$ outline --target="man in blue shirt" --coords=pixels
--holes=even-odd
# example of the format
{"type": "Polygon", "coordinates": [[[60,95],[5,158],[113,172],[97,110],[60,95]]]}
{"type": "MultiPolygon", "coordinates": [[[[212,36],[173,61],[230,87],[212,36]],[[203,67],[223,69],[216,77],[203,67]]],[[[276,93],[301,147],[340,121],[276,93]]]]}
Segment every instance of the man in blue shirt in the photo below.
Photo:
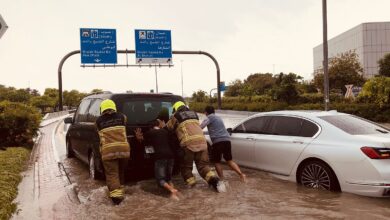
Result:
{"type": "Polygon", "coordinates": [[[223,171],[221,163],[222,156],[231,169],[235,171],[240,177],[243,182],[246,182],[246,175],[242,173],[239,167],[233,160],[231,151],[231,147],[230,136],[226,129],[224,124],[221,118],[215,115],[215,109],[211,106],[207,106],[205,109],[205,115],[208,117],[200,125],[202,129],[207,126],[210,138],[212,142],[211,151],[211,162],[215,164],[216,171],[221,179],[223,179],[223,171]]]}

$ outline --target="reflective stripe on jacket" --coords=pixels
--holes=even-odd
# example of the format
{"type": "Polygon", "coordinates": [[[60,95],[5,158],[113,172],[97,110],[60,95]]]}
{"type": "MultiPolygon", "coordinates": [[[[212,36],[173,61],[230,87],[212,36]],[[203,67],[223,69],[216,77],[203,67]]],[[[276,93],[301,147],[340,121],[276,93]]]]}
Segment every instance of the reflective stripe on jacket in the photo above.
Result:
{"type": "Polygon", "coordinates": [[[201,128],[199,124],[198,118],[195,112],[187,110],[183,111],[179,111],[174,114],[170,119],[167,124],[168,130],[174,130],[180,142],[180,145],[194,152],[198,152],[207,149],[207,143],[205,137],[201,128]]]}
{"type": "Polygon", "coordinates": [[[99,117],[96,122],[97,127],[99,131],[100,143],[100,149],[102,160],[109,160],[123,158],[130,158],[130,146],[127,140],[126,131],[126,118],[123,114],[114,112],[115,113],[105,114],[99,117]]]}

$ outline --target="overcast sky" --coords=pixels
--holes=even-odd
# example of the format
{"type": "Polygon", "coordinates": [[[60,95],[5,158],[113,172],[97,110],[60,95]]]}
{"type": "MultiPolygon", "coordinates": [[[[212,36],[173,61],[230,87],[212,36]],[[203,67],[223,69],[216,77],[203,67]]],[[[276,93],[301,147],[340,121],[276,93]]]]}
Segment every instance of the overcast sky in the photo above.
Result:
{"type": "MultiPolygon", "coordinates": [[[[164,29],[172,31],[172,50],[202,50],[213,54],[217,59],[221,68],[221,80],[228,82],[238,79],[244,80],[250,73],[263,72],[277,73],[282,72],[294,72],[308,79],[312,79],[313,65],[313,48],[322,42],[322,0],[198,0],[194,1],[178,0],[153,1],[107,0],[82,1],[78,0],[0,0],[0,12],[9,28],[0,40],[0,84],[22,88],[31,87],[42,91],[48,87],[58,88],[57,68],[60,61],[64,55],[71,51],[80,49],[79,28],[112,28],[117,30],[117,49],[135,49],[134,29],[164,29]]],[[[108,68],[104,69],[80,68],[80,54],[67,59],[63,69],[63,88],[67,90],[74,89],[86,92],[96,88],[118,92],[129,90],[145,92],[155,88],[155,79],[154,68],[108,68]]],[[[216,73],[214,64],[207,57],[199,55],[173,55],[173,61],[175,66],[171,68],[158,68],[159,91],[181,94],[181,82],[180,73],[182,64],[184,79],[184,95],[190,95],[195,91],[201,89],[208,92],[216,86],[216,73]]],[[[380,21],[390,21],[390,0],[328,0],[328,27],[329,39],[361,23],[380,21]]],[[[118,64],[125,64],[125,56],[118,54],[118,64]]],[[[135,55],[129,55],[129,63],[135,63],[135,55]]]]}

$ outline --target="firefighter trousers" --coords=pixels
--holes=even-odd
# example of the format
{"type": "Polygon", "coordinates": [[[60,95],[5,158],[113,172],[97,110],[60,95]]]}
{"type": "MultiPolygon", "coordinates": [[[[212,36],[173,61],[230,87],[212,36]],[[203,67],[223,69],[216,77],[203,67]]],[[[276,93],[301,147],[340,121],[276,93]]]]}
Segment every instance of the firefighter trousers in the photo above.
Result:
{"type": "Polygon", "coordinates": [[[211,170],[209,166],[209,158],[207,150],[200,151],[198,152],[194,152],[186,148],[184,148],[184,157],[182,161],[180,167],[181,171],[181,175],[188,185],[193,185],[197,182],[192,172],[193,166],[193,162],[195,162],[196,167],[198,171],[202,178],[203,178],[208,182],[210,178],[216,176],[216,174],[212,171],[211,170]]]}
{"type": "Polygon", "coordinates": [[[106,183],[110,193],[110,197],[113,198],[122,198],[124,193],[122,188],[122,184],[124,184],[125,180],[125,172],[127,165],[128,159],[112,159],[114,160],[109,160],[103,161],[104,169],[105,169],[106,183]]]}

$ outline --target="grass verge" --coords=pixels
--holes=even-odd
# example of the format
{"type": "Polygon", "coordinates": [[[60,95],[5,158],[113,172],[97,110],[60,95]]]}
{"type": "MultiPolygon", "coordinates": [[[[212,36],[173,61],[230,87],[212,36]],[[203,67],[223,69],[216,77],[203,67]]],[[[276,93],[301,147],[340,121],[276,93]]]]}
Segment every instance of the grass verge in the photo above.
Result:
{"type": "Polygon", "coordinates": [[[11,147],[4,151],[0,151],[0,219],[9,219],[16,210],[17,206],[13,201],[16,198],[18,190],[17,187],[22,178],[20,172],[24,170],[31,150],[21,147],[11,147]]]}

